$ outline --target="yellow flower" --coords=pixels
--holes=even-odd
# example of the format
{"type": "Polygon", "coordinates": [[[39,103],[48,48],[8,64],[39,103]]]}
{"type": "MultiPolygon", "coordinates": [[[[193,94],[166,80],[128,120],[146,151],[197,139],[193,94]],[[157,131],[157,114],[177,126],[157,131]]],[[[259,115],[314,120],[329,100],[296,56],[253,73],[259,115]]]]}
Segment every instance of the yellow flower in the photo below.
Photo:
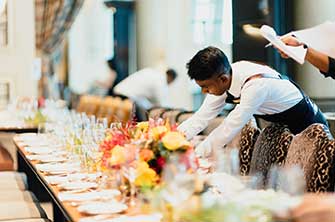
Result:
{"type": "Polygon", "coordinates": [[[126,155],[125,152],[124,147],[118,145],[114,147],[111,152],[111,156],[109,162],[112,165],[118,165],[124,163],[125,163],[126,159],[126,155]]]}
{"type": "Polygon", "coordinates": [[[152,169],[151,169],[147,163],[143,161],[139,161],[137,165],[136,172],[137,176],[135,180],[135,185],[141,187],[150,187],[154,186],[157,182],[158,180],[158,176],[156,172],[152,169]]]}
{"type": "Polygon", "coordinates": [[[151,135],[150,135],[152,139],[157,140],[159,139],[162,134],[168,131],[167,127],[165,126],[158,126],[151,129],[151,135]]]}
{"type": "Polygon", "coordinates": [[[149,122],[147,121],[143,121],[145,122],[141,122],[137,123],[136,128],[137,126],[137,130],[138,129],[145,132],[148,130],[149,126],[149,122]]]}
{"type": "Polygon", "coordinates": [[[164,146],[165,147],[169,150],[173,151],[182,148],[180,149],[185,149],[190,146],[190,144],[186,139],[184,135],[183,135],[179,132],[169,132],[162,138],[162,142],[164,146]]]}

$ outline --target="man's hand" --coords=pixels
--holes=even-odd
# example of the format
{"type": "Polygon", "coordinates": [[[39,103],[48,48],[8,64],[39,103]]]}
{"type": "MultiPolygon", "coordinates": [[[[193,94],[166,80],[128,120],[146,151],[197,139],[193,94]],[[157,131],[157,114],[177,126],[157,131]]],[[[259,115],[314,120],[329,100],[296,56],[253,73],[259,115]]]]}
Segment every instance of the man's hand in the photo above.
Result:
{"type": "MultiPolygon", "coordinates": [[[[281,41],[285,44],[289,46],[297,47],[303,45],[303,43],[299,41],[296,37],[291,35],[286,35],[288,36],[283,36],[281,39],[281,41]]],[[[290,57],[282,51],[280,49],[276,48],[280,54],[282,58],[285,58],[286,59],[290,57]]]]}
{"type": "Polygon", "coordinates": [[[205,140],[200,143],[200,144],[196,146],[195,151],[195,152],[198,158],[199,157],[204,158],[209,157],[212,151],[212,148],[209,142],[205,139],[205,140]]]}

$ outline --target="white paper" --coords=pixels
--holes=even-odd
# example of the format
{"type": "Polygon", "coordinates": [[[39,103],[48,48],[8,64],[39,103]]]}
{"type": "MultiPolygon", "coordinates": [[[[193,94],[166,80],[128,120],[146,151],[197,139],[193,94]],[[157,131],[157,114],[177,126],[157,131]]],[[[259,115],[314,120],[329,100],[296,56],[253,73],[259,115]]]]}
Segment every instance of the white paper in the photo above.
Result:
{"type": "Polygon", "coordinates": [[[278,37],[275,31],[272,27],[265,25],[263,25],[260,30],[261,33],[264,38],[265,38],[276,47],[285,53],[290,57],[299,63],[302,64],[304,63],[305,58],[307,50],[308,49],[304,49],[303,46],[296,47],[285,45],[281,40],[279,36],[278,37]]]}
{"type": "Polygon", "coordinates": [[[310,47],[327,55],[333,58],[335,58],[335,22],[330,22],[328,21],[324,23],[314,27],[297,31],[292,32],[299,40],[300,41],[306,44],[310,47]]]}

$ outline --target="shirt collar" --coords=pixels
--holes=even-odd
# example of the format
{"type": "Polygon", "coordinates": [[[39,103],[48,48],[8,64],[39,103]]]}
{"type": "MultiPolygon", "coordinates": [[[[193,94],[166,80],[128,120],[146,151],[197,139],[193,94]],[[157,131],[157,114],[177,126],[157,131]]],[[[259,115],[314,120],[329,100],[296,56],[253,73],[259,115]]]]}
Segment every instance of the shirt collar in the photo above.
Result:
{"type": "Polygon", "coordinates": [[[240,97],[241,85],[241,83],[239,73],[237,67],[236,67],[232,65],[232,76],[231,85],[229,89],[228,88],[228,92],[234,96],[235,97],[240,97]]]}

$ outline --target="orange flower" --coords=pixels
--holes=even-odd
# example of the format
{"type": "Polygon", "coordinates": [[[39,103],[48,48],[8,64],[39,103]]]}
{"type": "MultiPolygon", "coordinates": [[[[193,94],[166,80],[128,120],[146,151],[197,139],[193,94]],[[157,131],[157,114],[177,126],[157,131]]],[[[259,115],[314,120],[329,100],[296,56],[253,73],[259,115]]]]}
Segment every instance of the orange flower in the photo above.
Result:
{"type": "Polygon", "coordinates": [[[189,146],[190,148],[190,144],[186,139],[184,135],[183,135],[179,132],[168,132],[163,136],[162,141],[163,145],[169,150],[173,151],[179,149],[187,149],[189,146]]]}
{"type": "Polygon", "coordinates": [[[141,149],[140,154],[141,161],[142,160],[147,162],[150,161],[152,158],[153,160],[154,155],[153,151],[149,149],[141,149]]]}

